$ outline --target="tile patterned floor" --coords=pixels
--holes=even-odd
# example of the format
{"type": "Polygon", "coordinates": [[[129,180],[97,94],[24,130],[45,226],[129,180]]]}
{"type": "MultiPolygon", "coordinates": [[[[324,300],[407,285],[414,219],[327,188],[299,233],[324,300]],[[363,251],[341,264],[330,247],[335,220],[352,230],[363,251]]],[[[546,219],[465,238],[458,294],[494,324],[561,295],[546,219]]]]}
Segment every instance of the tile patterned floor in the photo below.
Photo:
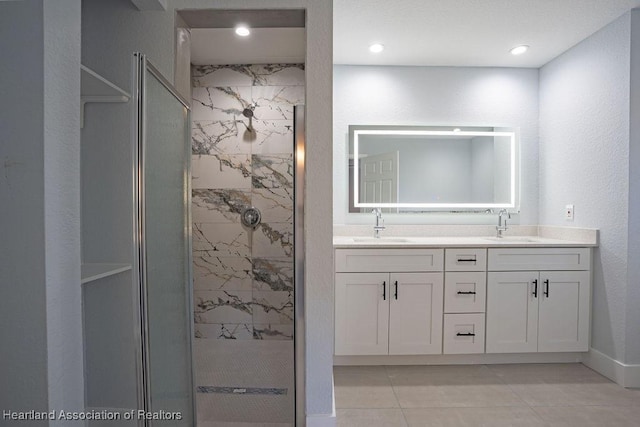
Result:
{"type": "Polygon", "coordinates": [[[521,427],[538,426],[561,427],[640,427],[640,390],[625,389],[581,364],[520,364],[514,365],[404,366],[335,366],[334,373],[337,420],[338,427],[502,427],[508,426],[521,427]]]}

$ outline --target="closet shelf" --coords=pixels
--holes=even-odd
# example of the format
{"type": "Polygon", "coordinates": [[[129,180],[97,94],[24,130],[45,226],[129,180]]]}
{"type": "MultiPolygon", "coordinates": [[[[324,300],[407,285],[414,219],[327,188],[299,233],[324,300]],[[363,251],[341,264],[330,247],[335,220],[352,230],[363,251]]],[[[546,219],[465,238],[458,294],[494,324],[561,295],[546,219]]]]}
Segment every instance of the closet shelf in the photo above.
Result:
{"type": "Polygon", "coordinates": [[[94,263],[81,264],[81,283],[84,284],[103,278],[120,273],[131,270],[132,266],[129,264],[116,264],[94,263]]]}
{"type": "Polygon", "coordinates": [[[125,91],[87,67],[81,64],[81,128],[84,124],[84,107],[86,103],[121,103],[128,102],[130,98],[130,94],[125,91]]]}

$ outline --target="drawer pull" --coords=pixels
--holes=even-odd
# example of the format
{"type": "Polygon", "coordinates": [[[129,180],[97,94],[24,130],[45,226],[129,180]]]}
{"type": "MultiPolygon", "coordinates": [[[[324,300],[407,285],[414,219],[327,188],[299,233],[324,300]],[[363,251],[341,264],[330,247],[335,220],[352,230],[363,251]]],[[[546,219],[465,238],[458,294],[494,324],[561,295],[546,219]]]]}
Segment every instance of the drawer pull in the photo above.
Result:
{"type": "Polygon", "coordinates": [[[383,300],[386,300],[386,281],[384,281],[382,285],[383,287],[383,300]]]}
{"type": "Polygon", "coordinates": [[[473,333],[461,333],[459,332],[455,335],[460,336],[474,336],[477,334],[473,333]]]}
{"type": "Polygon", "coordinates": [[[457,294],[462,295],[474,295],[477,293],[474,291],[457,291],[457,294]]]}
{"type": "Polygon", "coordinates": [[[476,259],[457,259],[457,262],[471,262],[475,263],[476,261],[476,259]]]}

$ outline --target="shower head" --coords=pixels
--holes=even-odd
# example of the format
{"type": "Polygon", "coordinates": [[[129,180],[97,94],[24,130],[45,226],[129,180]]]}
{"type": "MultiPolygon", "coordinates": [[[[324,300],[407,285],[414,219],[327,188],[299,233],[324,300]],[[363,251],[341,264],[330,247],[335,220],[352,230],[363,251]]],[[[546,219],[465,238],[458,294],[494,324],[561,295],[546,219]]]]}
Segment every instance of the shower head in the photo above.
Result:
{"type": "Polygon", "coordinates": [[[255,110],[256,105],[254,102],[253,104],[249,104],[247,108],[244,109],[242,113],[245,117],[250,118],[252,118],[254,113],[254,108],[255,110]]]}

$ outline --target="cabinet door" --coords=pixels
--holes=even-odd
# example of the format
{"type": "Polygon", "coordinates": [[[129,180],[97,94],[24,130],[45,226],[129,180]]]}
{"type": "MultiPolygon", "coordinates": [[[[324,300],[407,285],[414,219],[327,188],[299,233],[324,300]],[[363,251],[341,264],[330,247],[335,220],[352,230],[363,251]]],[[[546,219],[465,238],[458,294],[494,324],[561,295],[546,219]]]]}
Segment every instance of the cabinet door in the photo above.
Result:
{"type": "Polygon", "coordinates": [[[392,273],[390,277],[390,293],[389,354],[396,355],[423,354],[442,354],[443,291],[443,273],[392,273]]]}
{"type": "Polygon", "coordinates": [[[388,273],[336,273],[335,288],[335,355],[381,355],[388,354],[388,337],[390,288],[388,273]]]}
{"type": "Polygon", "coordinates": [[[486,353],[504,353],[537,352],[538,320],[538,302],[541,292],[538,272],[489,272],[487,281],[486,340],[486,353]],[[537,297],[533,294],[536,289],[537,283],[537,297]]]}
{"type": "Polygon", "coordinates": [[[538,352],[577,352],[588,351],[589,331],[590,279],[590,273],[586,271],[564,271],[562,272],[544,272],[540,273],[541,287],[539,311],[538,352]]]}

